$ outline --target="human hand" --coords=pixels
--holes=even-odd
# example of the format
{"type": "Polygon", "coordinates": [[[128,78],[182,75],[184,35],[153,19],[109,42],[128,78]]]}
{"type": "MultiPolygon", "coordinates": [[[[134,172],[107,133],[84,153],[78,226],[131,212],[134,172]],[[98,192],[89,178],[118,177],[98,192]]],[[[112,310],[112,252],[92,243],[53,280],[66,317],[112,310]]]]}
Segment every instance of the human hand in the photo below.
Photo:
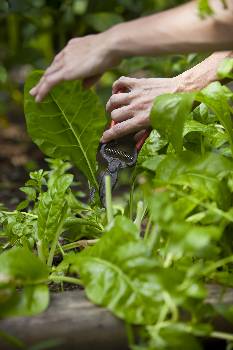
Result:
{"type": "Polygon", "coordinates": [[[106,70],[119,63],[120,59],[113,51],[111,34],[107,31],[99,34],[86,36],[81,38],[77,38],[71,39],[63,50],[56,56],[51,64],[47,69],[37,85],[31,89],[30,94],[35,97],[36,102],[40,102],[48,93],[52,88],[60,82],[65,80],[84,79],[84,86],[89,86],[96,82],[99,78],[106,70]]]}
{"type": "Polygon", "coordinates": [[[110,113],[111,117],[117,124],[105,131],[102,137],[101,142],[105,143],[129,134],[138,132],[147,128],[150,124],[150,113],[155,97],[165,93],[173,93],[179,91],[181,83],[179,77],[171,78],[141,78],[141,79],[125,77],[122,77],[113,84],[112,95],[107,103],[106,108],[107,112],[110,113]]]}

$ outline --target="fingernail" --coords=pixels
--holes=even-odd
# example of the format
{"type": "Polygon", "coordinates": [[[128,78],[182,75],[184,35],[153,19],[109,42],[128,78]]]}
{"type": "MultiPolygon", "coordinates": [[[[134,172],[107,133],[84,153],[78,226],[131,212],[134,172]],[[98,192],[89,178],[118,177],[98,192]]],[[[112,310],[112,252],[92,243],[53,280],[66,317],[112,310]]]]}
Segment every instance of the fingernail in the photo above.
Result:
{"type": "Polygon", "coordinates": [[[32,95],[33,97],[36,93],[36,87],[35,87],[33,88],[28,92],[32,95]]]}

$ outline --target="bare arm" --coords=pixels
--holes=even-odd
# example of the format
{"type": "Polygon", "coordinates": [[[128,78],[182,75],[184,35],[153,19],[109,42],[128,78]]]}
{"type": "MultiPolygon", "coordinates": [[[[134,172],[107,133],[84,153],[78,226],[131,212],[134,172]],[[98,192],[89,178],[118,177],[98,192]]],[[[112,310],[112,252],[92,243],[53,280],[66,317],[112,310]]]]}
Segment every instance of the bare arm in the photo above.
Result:
{"type": "Polygon", "coordinates": [[[118,55],[123,57],[139,55],[154,55],[170,53],[182,53],[216,51],[225,50],[229,50],[233,48],[233,0],[227,0],[228,8],[224,9],[220,0],[210,0],[210,4],[214,10],[215,14],[202,20],[198,15],[197,10],[197,2],[193,1],[181,6],[156,14],[121,24],[112,29],[113,36],[115,36],[115,48],[118,55]]]}
{"type": "Polygon", "coordinates": [[[197,2],[193,1],[173,9],[118,25],[102,33],[81,38],[72,39],[68,44],[56,57],[37,86],[30,93],[40,102],[53,86],[64,80],[80,79],[84,79],[84,83],[91,83],[106,70],[119,63],[123,57],[142,55],[155,55],[169,53],[194,52],[201,51],[214,51],[228,49],[232,49],[233,45],[233,0],[228,0],[228,9],[223,9],[220,0],[210,0],[211,4],[216,11],[215,15],[204,20],[199,19],[197,12],[197,2]]]}
{"type": "Polygon", "coordinates": [[[113,84],[113,94],[110,98],[106,106],[107,110],[111,115],[111,118],[119,124],[104,132],[101,142],[106,142],[131,133],[135,133],[144,129],[150,125],[150,120],[149,116],[155,97],[164,93],[197,91],[203,88],[212,82],[218,80],[217,73],[218,66],[222,60],[229,57],[233,57],[233,51],[229,51],[225,52],[219,52],[215,53],[202,62],[191,69],[174,78],[159,78],[139,79],[124,77],[122,77],[113,84]]]}

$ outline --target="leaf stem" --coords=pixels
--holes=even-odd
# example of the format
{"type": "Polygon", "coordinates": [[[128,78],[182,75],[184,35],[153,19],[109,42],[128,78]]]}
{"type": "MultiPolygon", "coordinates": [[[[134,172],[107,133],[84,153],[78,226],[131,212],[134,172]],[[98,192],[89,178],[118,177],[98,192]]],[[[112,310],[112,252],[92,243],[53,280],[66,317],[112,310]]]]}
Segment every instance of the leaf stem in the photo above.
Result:
{"type": "Polygon", "coordinates": [[[151,214],[148,219],[148,221],[146,227],[144,236],[144,240],[147,240],[150,232],[152,221],[152,219],[151,214]]]}
{"type": "Polygon", "coordinates": [[[113,220],[113,214],[112,201],[111,184],[111,178],[108,174],[106,177],[105,175],[105,185],[106,199],[105,197],[106,202],[107,220],[109,225],[113,220]]]}
{"type": "Polygon", "coordinates": [[[46,259],[44,255],[43,242],[42,240],[38,240],[37,243],[37,248],[38,256],[43,263],[46,263],[46,259]]]}
{"type": "Polygon", "coordinates": [[[222,339],[230,341],[233,341],[233,334],[231,334],[223,332],[214,331],[208,336],[215,338],[222,339]]]}
{"type": "Polygon", "coordinates": [[[58,240],[57,245],[58,243],[58,247],[63,257],[65,256],[65,253],[62,246],[59,242],[58,240]]]}
{"type": "Polygon", "coordinates": [[[205,203],[199,201],[198,199],[191,195],[187,195],[183,193],[184,192],[178,190],[174,187],[170,185],[168,185],[167,188],[172,191],[176,193],[178,195],[182,197],[185,197],[189,199],[194,203],[201,206],[202,207],[209,210],[214,213],[222,217],[223,217],[231,222],[233,222],[233,220],[232,216],[227,213],[223,212],[221,209],[217,208],[211,207],[212,206],[205,203]]]}
{"type": "Polygon", "coordinates": [[[37,215],[26,212],[14,210],[14,211],[11,212],[7,211],[0,211],[0,213],[2,213],[8,215],[14,215],[19,213],[25,215],[25,216],[29,216],[34,218],[37,219],[38,217],[37,215]]]}
{"type": "Polygon", "coordinates": [[[207,275],[213,271],[214,271],[219,268],[227,264],[232,263],[233,263],[233,255],[229,256],[225,258],[221,259],[214,263],[213,263],[205,269],[204,268],[203,275],[207,275]]]}
{"type": "Polygon", "coordinates": [[[65,218],[65,214],[66,214],[68,209],[68,205],[66,201],[62,210],[63,211],[62,215],[60,219],[60,222],[57,228],[57,230],[54,236],[54,238],[51,245],[47,262],[47,264],[50,268],[52,266],[53,260],[55,254],[56,248],[58,241],[60,235],[62,230],[65,218]]]}
{"type": "Polygon", "coordinates": [[[83,286],[83,281],[82,283],[81,279],[73,277],[65,276],[51,276],[53,275],[49,276],[49,281],[56,282],[63,282],[75,284],[82,286],[83,286]]]}
{"type": "Polygon", "coordinates": [[[66,244],[62,246],[61,246],[63,250],[64,251],[72,249],[79,247],[82,247],[94,245],[100,240],[98,239],[91,239],[89,240],[81,240],[66,244]]]}
{"type": "Polygon", "coordinates": [[[146,208],[145,210],[143,201],[138,201],[137,206],[137,212],[136,217],[134,221],[134,222],[140,231],[141,227],[142,219],[143,219],[145,212],[146,208]]]}
{"type": "Polygon", "coordinates": [[[129,204],[129,217],[132,221],[133,219],[133,201],[134,193],[135,181],[133,181],[130,193],[129,204]]]}

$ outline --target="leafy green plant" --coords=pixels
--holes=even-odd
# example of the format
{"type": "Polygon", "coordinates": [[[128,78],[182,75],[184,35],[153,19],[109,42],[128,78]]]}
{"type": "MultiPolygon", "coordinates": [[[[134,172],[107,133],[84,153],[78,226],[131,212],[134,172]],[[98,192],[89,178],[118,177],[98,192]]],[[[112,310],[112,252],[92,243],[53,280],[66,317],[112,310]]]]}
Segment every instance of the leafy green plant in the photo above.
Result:
{"type": "Polygon", "coordinates": [[[45,99],[43,103],[36,104],[33,97],[29,93],[30,90],[41,77],[41,73],[35,72],[29,77],[25,86],[25,112],[27,123],[28,131],[34,141],[46,155],[71,160],[86,176],[92,185],[98,186],[96,179],[96,154],[99,143],[99,136],[106,123],[103,106],[99,104],[98,97],[90,90],[85,90],[81,88],[81,83],[76,81],[72,82],[66,82],[54,88],[51,94],[45,99]]]}
{"type": "MultiPolygon", "coordinates": [[[[60,158],[49,161],[50,170],[31,173],[30,178],[22,189],[27,198],[13,211],[8,211],[2,207],[0,211],[0,222],[2,226],[0,233],[0,310],[0,317],[23,314],[30,315],[44,310],[48,303],[48,287],[65,282],[82,285],[89,299],[94,303],[107,308],[129,325],[137,325],[141,336],[137,344],[130,343],[132,349],[165,349],[178,350],[187,348],[187,341],[190,349],[202,349],[198,337],[212,337],[233,341],[233,335],[221,332],[213,327],[212,320],[217,314],[232,320],[232,308],[225,310],[221,297],[216,306],[207,302],[208,283],[217,283],[222,289],[222,297],[226,286],[232,286],[233,249],[231,237],[233,218],[232,103],[233,92],[219,83],[214,83],[197,94],[167,94],[156,98],[151,114],[151,123],[154,129],[140,152],[134,172],[131,196],[120,209],[115,205],[111,195],[109,178],[106,179],[106,210],[98,206],[97,202],[85,205],[75,193],[75,184],[68,160],[80,170],[91,184],[95,184],[97,171],[95,155],[105,121],[104,113],[93,91],[83,91],[80,83],[65,82],[61,87],[54,88],[45,102],[37,105],[27,92],[39,77],[41,73],[34,73],[27,82],[25,92],[25,108],[28,131],[35,143],[50,157],[60,158]],[[18,257],[25,257],[17,267],[18,257]],[[184,310],[188,317],[184,321],[183,314],[184,310]],[[6,311],[4,304],[10,305],[6,311]]],[[[221,70],[223,79],[229,75],[229,62],[221,70]]]]}

